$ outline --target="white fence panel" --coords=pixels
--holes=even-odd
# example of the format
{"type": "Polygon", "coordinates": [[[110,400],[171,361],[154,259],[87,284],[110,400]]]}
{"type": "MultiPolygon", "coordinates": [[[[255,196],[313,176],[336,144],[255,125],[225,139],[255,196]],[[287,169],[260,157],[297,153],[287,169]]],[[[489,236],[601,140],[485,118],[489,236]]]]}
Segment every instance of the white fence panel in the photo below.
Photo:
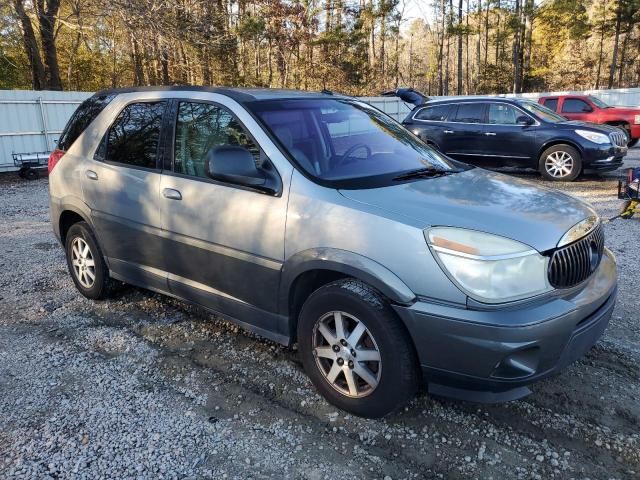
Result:
{"type": "Polygon", "coordinates": [[[16,169],[13,163],[12,153],[48,152],[53,150],[60,134],[71,115],[82,101],[90,96],[89,92],[26,91],[11,90],[0,91],[0,172],[16,169]]]}

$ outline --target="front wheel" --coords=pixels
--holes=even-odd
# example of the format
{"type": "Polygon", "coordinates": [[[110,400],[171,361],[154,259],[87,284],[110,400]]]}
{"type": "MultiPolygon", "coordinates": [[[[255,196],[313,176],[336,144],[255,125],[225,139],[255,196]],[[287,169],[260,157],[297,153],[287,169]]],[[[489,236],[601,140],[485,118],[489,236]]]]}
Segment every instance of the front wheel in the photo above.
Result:
{"type": "Polygon", "coordinates": [[[555,145],[545,150],[540,157],[539,162],[539,170],[544,179],[555,181],[573,181],[579,176],[582,170],[582,162],[579,152],[574,148],[568,145],[555,145]]]}
{"type": "Polygon", "coordinates": [[[298,325],[298,344],[305,369],[314,385],[329,402],[342,409],[363,417],[381,417],[397,409],[413,397],[417,389],[419,380],[417,359],[409,335],[385,299],[376,291],[364,283],[354,280],[341,280],[320,288],[309,297],[302,308],[298,325]]]}
{"type": "Polygon", "coordinates": [[[627,145],[629,148],[633,147],[637,144],[640,139],[638,138],[631,138],[627,144],[627,145]]]}

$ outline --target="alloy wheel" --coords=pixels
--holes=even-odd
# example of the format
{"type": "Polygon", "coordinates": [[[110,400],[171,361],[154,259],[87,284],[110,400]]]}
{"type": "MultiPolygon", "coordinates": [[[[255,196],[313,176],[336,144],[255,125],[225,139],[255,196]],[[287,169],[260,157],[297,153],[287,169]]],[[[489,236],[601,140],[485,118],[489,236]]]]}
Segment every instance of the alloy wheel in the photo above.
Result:
{"type": "Polygon", "coordinates": [[[95,282],[96,275],[95,270],[95,262],[89,246],[85,240],[81,237],[77,237],[72,240],[71,257],[74,273],[78,281],[83,287],[88,289],[92,288],[95,282]]]}
{"type": "Polygon", "coordinates": [[[555,151],[548,155],[545,160],[545,169],[549,175],[555,178],[563,178],[570,175],[574,167],[574,159],[570,154],[564,151],[555,151]]]}
{"type": "Polygon", "coordinates": [[[380,352],[374,338],[363,322],[354,316],[342,311],[333,311],[325,314],[316,321],[313,332],[313,352],[316,363],[325,380],[335,389],[343,395],[353,398],[362,398],[372,393],[379,384],[382,370],[382,364],[380,352]]]}

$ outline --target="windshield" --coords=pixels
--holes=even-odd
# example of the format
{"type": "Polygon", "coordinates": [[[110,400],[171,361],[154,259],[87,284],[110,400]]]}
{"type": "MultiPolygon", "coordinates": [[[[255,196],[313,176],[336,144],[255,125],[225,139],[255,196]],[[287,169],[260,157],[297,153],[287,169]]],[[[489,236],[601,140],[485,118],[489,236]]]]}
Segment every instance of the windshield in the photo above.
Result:
{"type": "Polygon", "coordinates": [[[345,181],[366,179],[370,182],[383,184],[399,174],[420,169],[433,169],[446,172],[458,170],[461,165],[437,153],[399,124],[383,113],[364,103],[350,99],[322,98],[318,99],[297,99],[255,102],[248,105],[302,169],[317,179],[342,183],[346,189],[345,181]]]}
{"type": "Polygon", "coordinates": [[[520,102],[520,106],[540,119],[553,123],[565,122],[567,119],[557,114],[548,108],[537,103],[526,101],[520,102]]]}
{"type": "Polygon", "coordinates": [[[610,106],[598,98],[593,96],[588,96],[589,100],[595,105],[599,108],[603,109],[608,108],[610,108],[610,106]]]}

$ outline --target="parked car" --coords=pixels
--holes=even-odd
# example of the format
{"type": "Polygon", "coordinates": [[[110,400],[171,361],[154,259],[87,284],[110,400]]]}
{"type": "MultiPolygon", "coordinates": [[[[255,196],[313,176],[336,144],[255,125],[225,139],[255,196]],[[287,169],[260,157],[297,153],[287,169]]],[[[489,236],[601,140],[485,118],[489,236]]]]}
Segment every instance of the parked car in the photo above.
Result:
{"type": "Polygon", "coordinates": [[[416,135],[439,151],[452,158],[487,167],[499,167],[508,166],[536,168],[547,180],[573,181],[585,170],[605,171],[614,170],[620,167],[627,152],[627,137],[618,127],[578,122],[571,122],[537,103],[528,100],[491,97],[457,97],[420,103],[414,108],[402,123],[416,135]]]}
{"type": "Polygon", "coordinates": [[[586,352],[606,328],[616,299],[616,267],[614,257],[604,246],[604,229],[595,211],[582,201],[517,179],[465,165],[436,152],[387,115],[361,101],[349,97],[284,90],[170,87],[103,91],[84,102],[70,120],[50,161],[50,213],[54,233],[64,246],[70,275],[81,294],[95,300],[106,298],[118,280],[195,303],[285,346],[297,342],[304,367],[318,391],[339,408],[364,416],[384,416],[411,398],[423,380],[433,394],[486,402],[505,401],[529,394],[528,384],[556,373],[586,352]]]}
{"type": "Polygon", "coordinates": [[[636,107],[610,106],[595,96],[589,95],[557,95],[540,97],[539,103],[570,120],[577,120],[600,124],[612,125],[623,129],[627,134],[629,147],[635,146],[640,138],[640,108],[636,107]]]}

